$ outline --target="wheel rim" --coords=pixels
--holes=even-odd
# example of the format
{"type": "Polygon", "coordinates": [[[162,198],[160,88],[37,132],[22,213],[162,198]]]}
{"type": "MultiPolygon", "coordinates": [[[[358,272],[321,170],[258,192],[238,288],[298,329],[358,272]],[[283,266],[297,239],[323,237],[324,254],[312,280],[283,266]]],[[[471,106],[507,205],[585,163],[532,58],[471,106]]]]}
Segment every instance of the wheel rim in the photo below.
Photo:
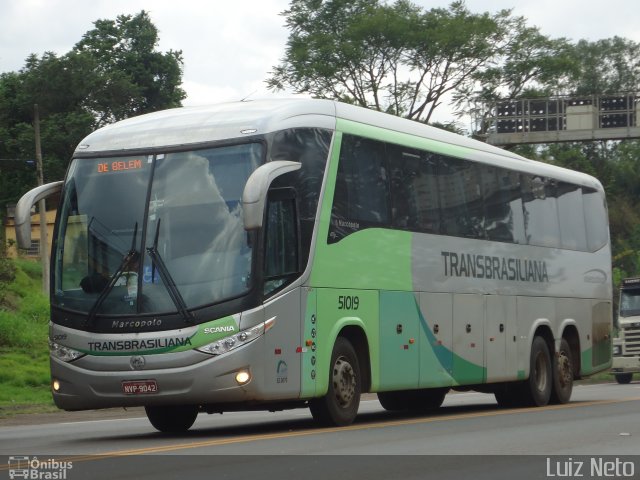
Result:
{"type": "Polygon", "coordinates": [[[572,379],[572,371],[570,359],[565,351],[560,351],[558,359],[558,379],[561,386],[565,387],[571,383],[572,379]]]}
{"type": "Polygon", "coordinates": [[[336,399],[341,407],[346,407],[350,404],[354,397],[356,392],[356,377],[352,366],[345,357],[339,357],[336,361],[333,369],[332,380],[336,399]]]}
{"type": "Polygon", "coordinates": [[[536,357],[535,366],[535,375],[536,387],[539,392],[542,392],[546,390],[548,379],[547,364],[546,359],[543,352],[539,352],[536,357]]]}

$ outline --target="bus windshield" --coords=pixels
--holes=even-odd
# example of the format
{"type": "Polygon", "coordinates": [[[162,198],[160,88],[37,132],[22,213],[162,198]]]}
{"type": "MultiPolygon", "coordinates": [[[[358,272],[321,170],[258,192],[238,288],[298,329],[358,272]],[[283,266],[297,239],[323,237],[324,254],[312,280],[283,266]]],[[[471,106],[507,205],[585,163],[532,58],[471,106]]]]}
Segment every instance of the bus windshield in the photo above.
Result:
{"type": "Polygon", "coordinates": [[[251,249],[242,221],[241,196],[248,177],[262,163],[263,149],[261,144],[252,143],[185,152],[113,158],[74,159],[67,176],[60,212],[54,259],[54,305],[81,312],[105,315],[129,315],[139,313],[170,313],[216,303],[241,295],[250,289],[251,249]]]}

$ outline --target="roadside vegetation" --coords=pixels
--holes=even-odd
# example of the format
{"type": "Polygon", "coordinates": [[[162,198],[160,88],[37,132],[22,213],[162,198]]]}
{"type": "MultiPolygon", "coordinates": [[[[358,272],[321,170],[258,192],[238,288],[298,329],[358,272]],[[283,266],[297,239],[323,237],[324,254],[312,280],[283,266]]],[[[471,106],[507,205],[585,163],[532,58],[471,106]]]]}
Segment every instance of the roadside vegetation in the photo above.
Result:
{"type": "Polygon", "coordinates": [[[38,412],[54,410],[49,387],[48,342],[48,323],[49,311],[48,300],[41,290],[41,269],[39,263],[22,259],[12,260],[0,255],[0,418],[23,412],[38,412]]]}

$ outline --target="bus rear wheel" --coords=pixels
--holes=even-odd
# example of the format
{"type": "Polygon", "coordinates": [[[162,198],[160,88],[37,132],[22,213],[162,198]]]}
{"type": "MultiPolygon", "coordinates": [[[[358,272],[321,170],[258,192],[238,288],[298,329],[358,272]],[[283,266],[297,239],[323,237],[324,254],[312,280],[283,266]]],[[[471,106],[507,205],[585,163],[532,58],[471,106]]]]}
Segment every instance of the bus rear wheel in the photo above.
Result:
{"type": "Polygon", "coordinates": [[[179,433],[187,431],[194,423],[198,413],[198,406],[146,406],[145,411],[148,418],[153,427],[164,433],[179,433]]]}
{"type": "Polygon", "coordinates": [[[551,403],[562,404],[567,403],[571,398],[573,382],[573,365],[570,347],[566,339],[562,338],[560,347],[553,360],[553,386],[551,396],[551,403]]]}
{"type": "Polygon", "coordinates": [[[548,404],[551,397],[553,378],[551,357],[545,340],[541,336],[536,336],[532,342],[530,358],[530,373],[529,378],[522,386],[521,398],[523,406],[544,406],[548,404]]]}
{"type": "Polygon", "coordinates": [[[356,353],[350,342],[345,337],[338,337],[334,346],[331,358],[328,390],[325,396],[310,401],[309,408],[314,419],[320,424],[332,426],[345,426],[350,424],[355,420],[359,407],[361,392],[361,378],[359,365],[356,353]]]}

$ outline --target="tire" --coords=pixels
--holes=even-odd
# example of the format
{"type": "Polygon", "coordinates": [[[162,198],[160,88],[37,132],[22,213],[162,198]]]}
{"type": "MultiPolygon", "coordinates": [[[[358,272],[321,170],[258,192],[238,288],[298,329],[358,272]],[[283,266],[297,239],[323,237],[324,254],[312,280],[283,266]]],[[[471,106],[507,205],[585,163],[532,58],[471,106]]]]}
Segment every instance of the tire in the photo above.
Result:
{"type": "Polygon", "coordinates": [[[380,402],[384,409],[388,411],[401,411],[424,412],[435,410],[441,406],[449,389],[447,388],[435,388],[431,389],[423,389],[403,391],[380,392],[377,394],[380,402]]]}
{"type": "Polygon", "coordinates": [[[359,407],[361,392],[361,378],[359,365],[356,353],[350,342],[345,337],[338,337],[335,343],[331,357],[328,390],[325,396],[310,401],[309,406],[312,415],[315,421],[325,426],[345,426],[351,424],[355,420],[359,407]]]}
{"type": "Polygon", "coordinates": [[[195,406],[146,406],[145,411],[148,418],[153,427],[159,431],[165,433],[177,433],[186,432],[194,423],[198,413],[198,408],[195,406]]]}
{"type": "Polygon", "coordinates": [[[617,383],[622,384],[629,384],[632,380],[633,374],[631,373],[624,373],[622,374],[616,374],[615,377],[617,383]]]}
{"type": "Polygon", "coordinates": [[[564,404],[569,402],[572,393],[573,381],[573,364],[571,352],[568,342],[563,338],[561,341],[559,351],[553,356],[553,385],[550,402],[556,404],[564,404]]]}
{"type": "Polygon", "coordinates": [[[544,406],[548,404],[551,396],[553,382],[551,357],[545,340],[541,336],[536,336],[532,342],[530,358],[530,372],[529,379],[523,383],[520,397],[522,406],[544,406]]]}

